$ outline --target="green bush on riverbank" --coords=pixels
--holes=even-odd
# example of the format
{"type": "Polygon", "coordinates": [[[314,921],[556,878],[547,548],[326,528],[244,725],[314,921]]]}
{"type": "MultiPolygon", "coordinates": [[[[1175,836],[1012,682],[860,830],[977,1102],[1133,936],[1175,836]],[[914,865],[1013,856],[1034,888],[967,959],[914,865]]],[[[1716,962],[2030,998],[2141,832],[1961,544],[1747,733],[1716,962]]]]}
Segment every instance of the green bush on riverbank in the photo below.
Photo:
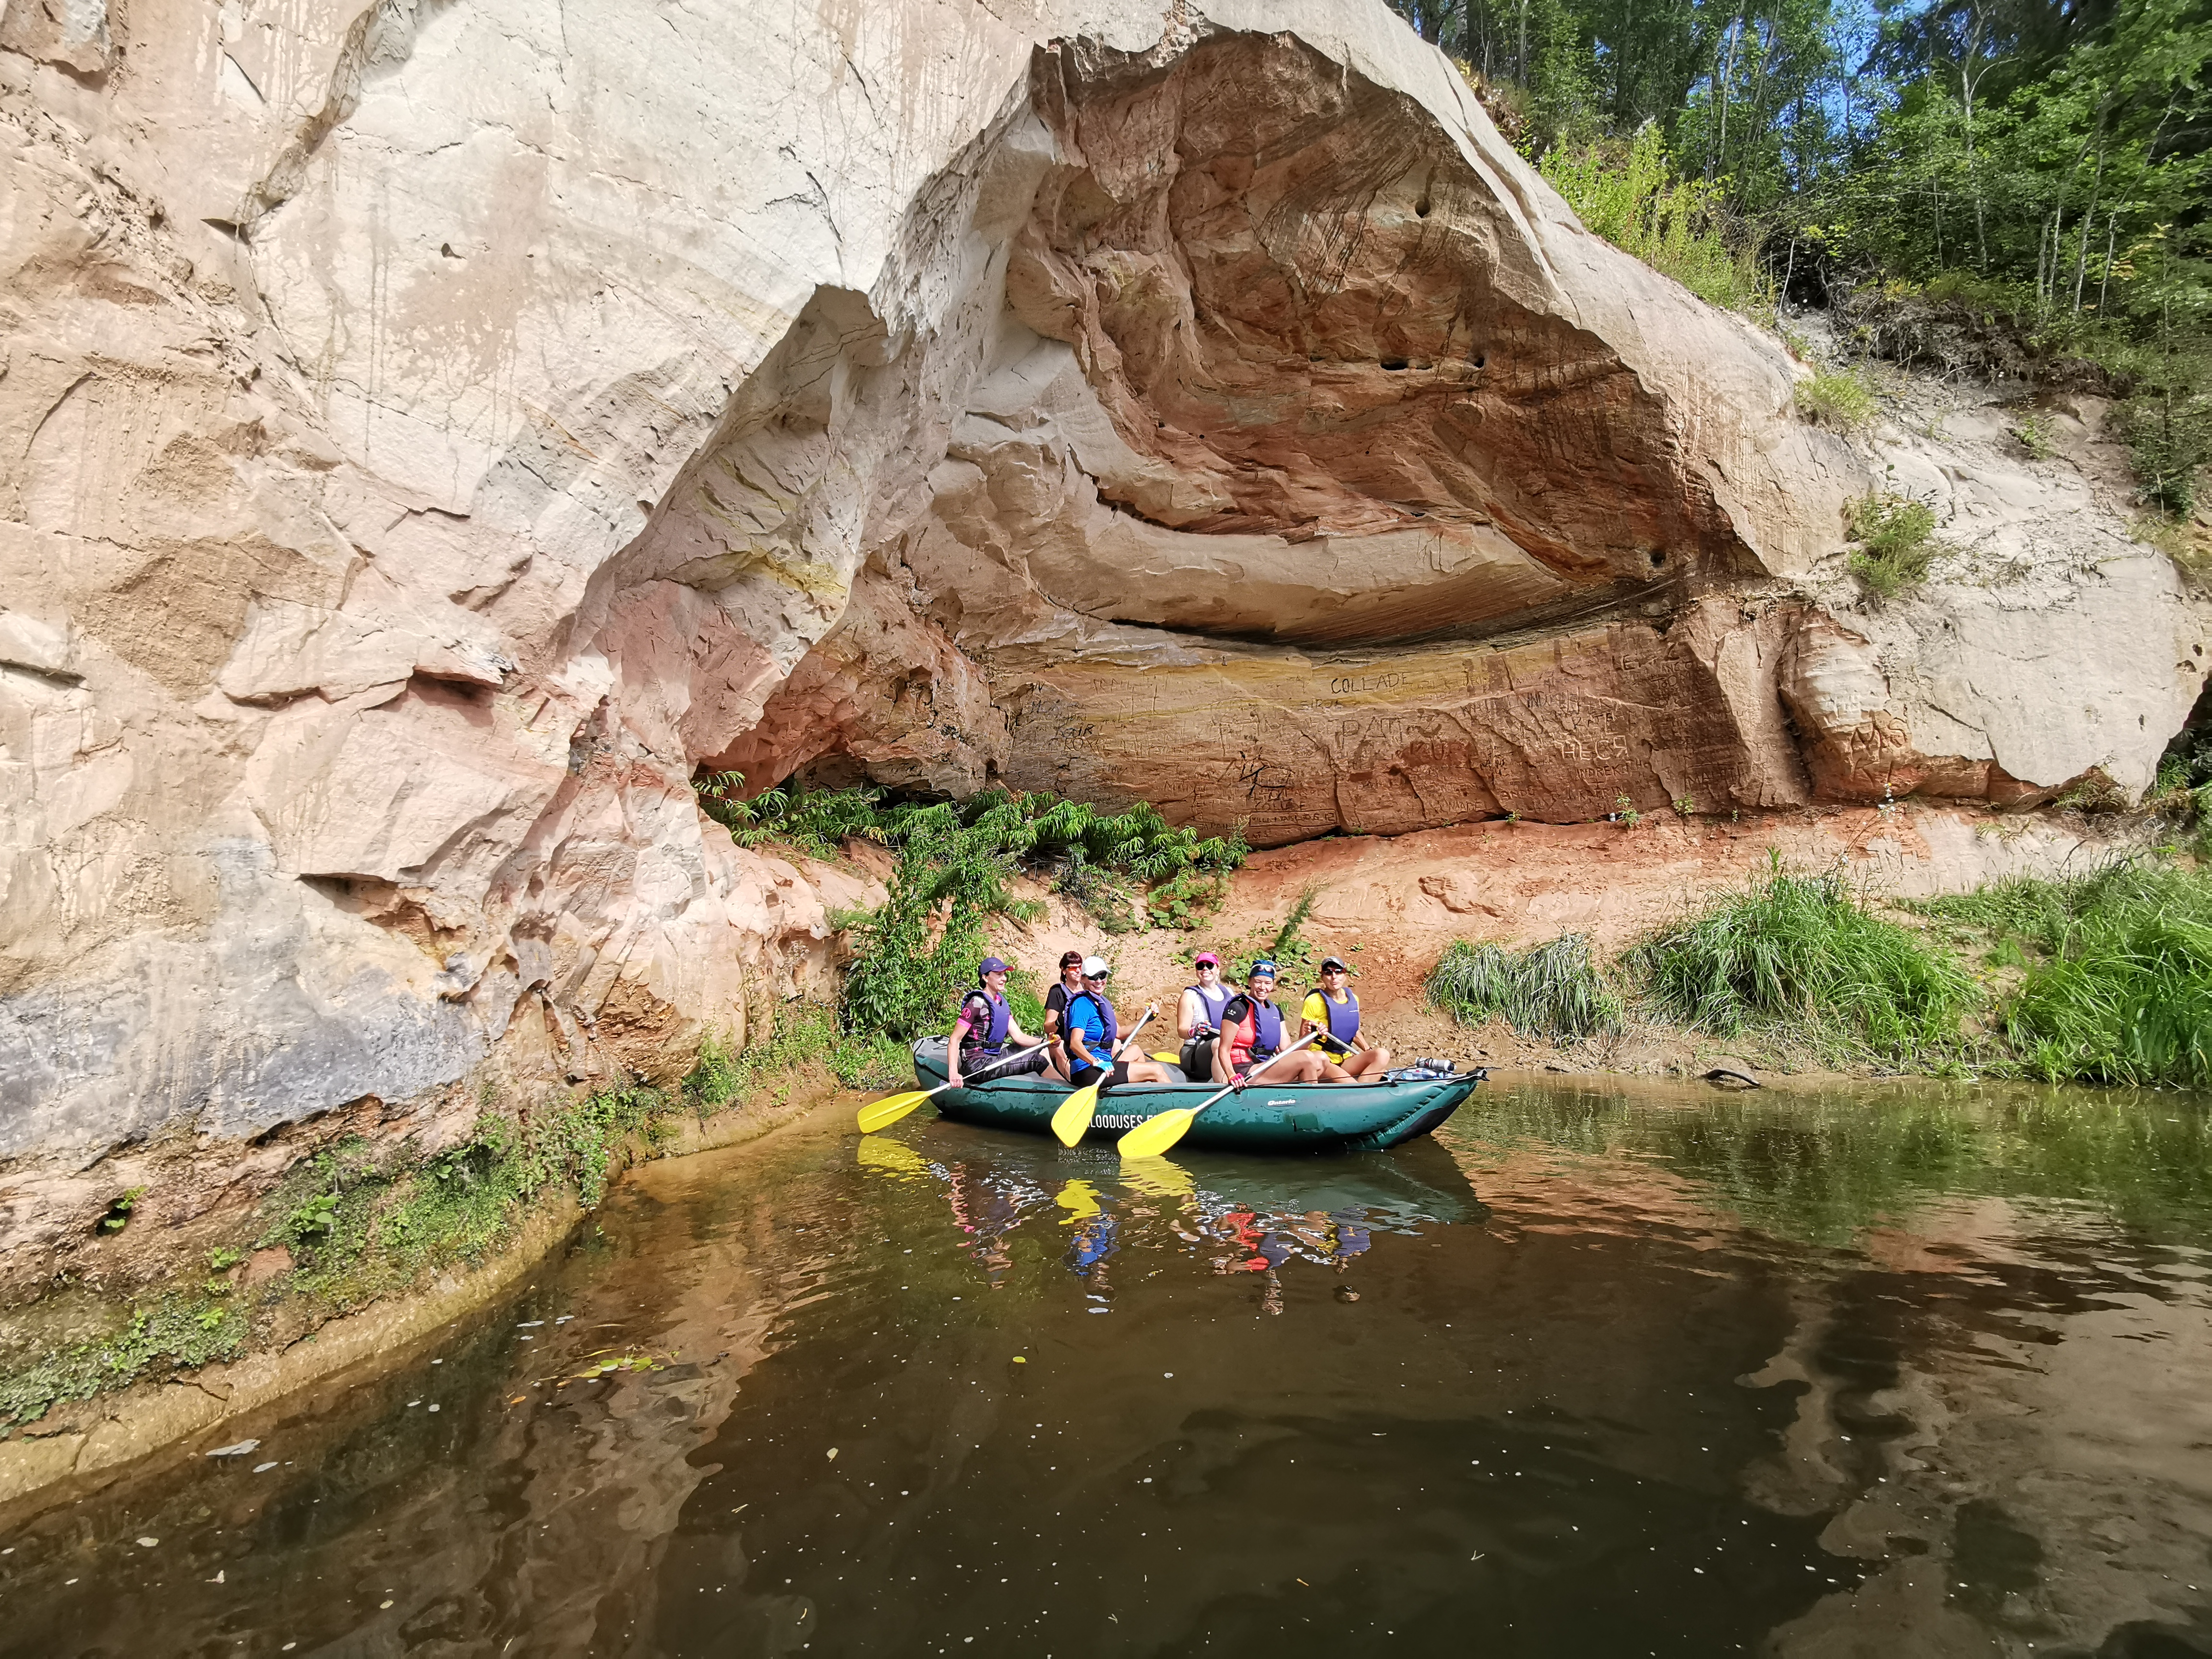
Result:
{"type": "Polygon", "coordinates": [[[834,838],[860,836],[894,848],[897,858],[884,902],[875,910],[838,916],[857,948],[842,997],[842,1025],[854,1039],[899,1042],[946,1027],[988,945],[988,923],[1000,915],[1028,920],[1036,907],[1015,896],[1010,884],[1024,871],[1050,878],[1055,888],[1117,933],[1149,924],[1193,927],[1225,896],[1224,874],[1242,865],[1249,850],[1240,834],[1201,839],[1192,828],[1170,826],[1155,806],[1141,800],[1117,815],[1065,798],[988,789],[963,801],[880,805],[881,791],[776,789],[748,802],[738,797],[738,775],[719,773],[696,783],[702,808],[747,847],[777,840],[812,855],[829,856],[834,838]],[[1140,902],[1139,886],[1163,902],[1140,902]]]}
{"type": "Polygon", "coordinates": [[[1784,870],[1778,855],[1765,875],[1741,894],[1727,896],[1632,947],[1623,960],[1662,1017],[1725,1037],[1785,1030],[1838,1060],[1863,1052],[1899,1065],[1912,1065],[1957,1039],[1960,1017],[1971,1001],[1972,981],[1954,958],[1898,924],[1874,915],[1853,898],[1837,871],[1803,876],[1784,870]]]}
{"type": "Polygon", "coordinates": [[[1516,953],[1494,944],[1455,940],[1425,981],[1430,1003],[1468,1024],[1502,1016],[1521,1034],[1543,1036],[1565,1046],[1619,1030],[1624,1011],[1620,997],[1605,981],[1586,935],[1568,934],[1516,953]]]}
{"type": "MultiPolygon", "coordinates": [[[[2124,863],[2070,882],[2018,878],[1905,908],[1928,920],[1925,933],[1875,914],[1850,893],[1838,873],[1794,874],[1777,863],[1742,892],[1724,896],[1637,942],[1613,966],[1610,979],[1658,1023],[1771,1045],[1778,1053],[1808,1050],[1825,1065],[1873,1062],[1900,1069],[2033,1078],[2051,1082],[2212,1087],[2212,872],[2154,863],[2124,863]]],[[[1502,1014],[1518,1030],[1571,1042],[1593,1030],[1587,1009],[1610,981],[1577,935],[1511,954],[1494,944],[1457,941],[1427,981],[1431,1002],[1470,1024],[1502,1014]],[[1575,972],[1538,972],[1536,965],[1573,959],[1575,972]]]]}
{"type": "Polygon", "coordinates": [[[1924,913],[1977,930],[1990,940],[1990,957],[2027,969],[2018,989],[2000,1002],[1996,1018],[2021,1069],[2043,1080],[2212,1087],[2212,875],[2169,867],[2123,865],[2063,884],[2018,879],[1986,886],[1972,894],[1923,902],[1924,913]]]}

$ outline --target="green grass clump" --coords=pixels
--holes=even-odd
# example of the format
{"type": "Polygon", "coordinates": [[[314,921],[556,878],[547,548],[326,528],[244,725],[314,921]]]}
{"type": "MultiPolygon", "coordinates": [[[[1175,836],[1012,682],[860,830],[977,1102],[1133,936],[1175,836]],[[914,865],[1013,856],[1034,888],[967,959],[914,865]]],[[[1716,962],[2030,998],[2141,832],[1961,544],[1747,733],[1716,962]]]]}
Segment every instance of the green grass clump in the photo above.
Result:
{"type": "Polygon", "coordinates": [[[1989,885],[1971,895],[1925,901],[1922,910],[2028,947],[2026,977],[1999,1009],[1999,1022],[2022,1071],[2044,1080],[2166,1086],[2212,1087],[2212,873],[2148,865],[2124,864],[2063,884],[2021,878],[1989,885]]]}
{"type": "Polygon", "coordinates": [[[1722,186],[1704,180],[1676,178],[1660,128],[1648,123],[1626,145],[1617,140],[1552,147],[1540,162],[1540,170],[1590,230],[1680,283],[1711,304],[1762,316],[1772,312],[1774,293],[1748,238],[1739,234],[1722,186]]]}
{"type": "Polygon", "coordinates": [[[1798,410],[1808,418],[1840,430],[1855,430],[1872,422],[1879,408],[1873,389],[1857,371],[1846,369],[1817,369],[1796,386],[1794,397],[1798,410]]]}
{"type": "Polygon", "coordinates": [[[1495,944],[1455,940],[1425,984],[1430,1004],[1464,1024],[1479,1024],[1492,1017],[1504,1016],[1516,1031],[1566,1044],[1618,1031],[1625,1012],[1620,996],[1607,984],[1595,959],[1589,936],[1571,933],[1516,953],[1495,944]]]}
{"type": "Polygon", "coordinates": [[[1886,599],[1925,580],[1936,554],[1931,540],[1936,521],[1933,509],[1924,502],[1876,492],[1850,505],[1846,533],[1860,548],[1850,558],[1849,569],[1871,592],[1886,599]]]}
{"type": "Polygon", "coordinates": [[[1757,1033],[1802,1036],[1834,1060],[1870,1055],[1899,1066],[1928,1060],[1955,1044],[1972,992],[1972,982],[1954,956],[1896,923],[1874,915],[1853,900],[1838,872],[1800,875],[1783,869],[1778,854],[1765,874],[1742,893],[1729,896],[1644,939],[1624,958],[1663,1017],[1726,1037],[1757,1033]]]}

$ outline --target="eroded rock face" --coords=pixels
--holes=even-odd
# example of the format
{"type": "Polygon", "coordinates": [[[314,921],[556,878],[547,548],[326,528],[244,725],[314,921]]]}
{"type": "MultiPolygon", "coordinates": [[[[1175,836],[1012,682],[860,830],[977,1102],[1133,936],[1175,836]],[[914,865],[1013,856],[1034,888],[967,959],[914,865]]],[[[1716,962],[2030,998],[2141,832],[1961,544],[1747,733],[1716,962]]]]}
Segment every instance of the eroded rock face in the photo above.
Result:
{"type": "Polygon", "coordinates": [[[2092,767],[2135,784],[2197,690],[2173,682],[2203,640],[2161,563],[2064,531],[2095,505],[1940,445],[1917,449],[1960,529],[1984,509],[2027,577],[1960,579],[1892,612],[1845,615],[1839,508],[1872,477],[1864,457],[1790,413],[1794,368],[1776,345],[1589,235],[1498,137],[1452,69],[1375,4],[1222,0],[1202,14],[1103,0],[814,12],[610,3],[586,30],[554,0],[308,8],[264,19],[173,1],[71,4],[8,9],[0,34],[0,724],[8,794],[0,943],[0,1156],[88,1155],[189,1123],[218,1141],[343,1107],[397,1126],[465,1079],[603,1080],[830,977],[829,909],[866,900],[866,877],[744,854],[696,810],[694,771],[733,767],[762,788],[794,770],[957,793],[998,781],[1162,802],[1176,817],[1279,842],[1332,828],[1403,830],[1494,814],[1577,820],[1632,802],[1754,809],[1911,789],[2046,793],[2092,767]]]}

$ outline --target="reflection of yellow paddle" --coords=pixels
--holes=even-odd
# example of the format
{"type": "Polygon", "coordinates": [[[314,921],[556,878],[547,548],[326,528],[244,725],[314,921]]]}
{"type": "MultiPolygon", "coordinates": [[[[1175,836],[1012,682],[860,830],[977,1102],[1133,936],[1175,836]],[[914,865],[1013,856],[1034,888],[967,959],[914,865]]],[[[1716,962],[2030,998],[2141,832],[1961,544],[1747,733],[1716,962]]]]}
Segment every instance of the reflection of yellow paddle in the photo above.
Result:
{"type": "Polygon", "coordinates": [[[1180,1200],[1191,1197],[1195,1192],[1195,1179],[1186,1169],[1163,1157],[1148,1160],[1145,1164],[1122,1171],[1121,1178],[1124,1184],[1145,1194],[1158,1199],[1180,1200]]]}
{"type": "MultiPolygon", "coordinates": [[[[1154,1115],[1121,1136],[1116,1148],[1123,1158],[1153,1157],[1164,1152],[1178,1142],[1199,1114],[1240,1086],[1232,1083],[1194,1107],[1174,1109],[1154,1115]]],[[[1277,1060],[1316,1040],[1322,1033],[1314,1032],[1284,1048],[1246,1073],[1243,1081],[1249,1082],[1277,1060]]]]}
{"type": "Polygon", "coordinates": [[[857,1150],[858,1162],[862,1165],[879,1170],[887,1174],[902,1177],[927,1176],[929,1173],[927,1163],[911,1149],[896,1140],[869,1139],[860,1142],[857,1150]]]}
{"type": "MultiPolygon", "coordinates": [[[[886,1097],[862,1108],[858,1115],[858,1125],[862,1133],[872,1133],[905,1116],[932,1097],[956,1086],[950,1081],[928,1090],[908,1091],[886,1097]]],[[[1035,1052],[1044,1045],[1041,1042],[1022,1048],[964,1079],[957,1086],[967,1088],[1014,1060],[1035,1052]]]]}
{"type": "Polygon", "coordinates": [[[1090,1182],[1080,1180],[1069,1180],[1055,1198],[1059,1206],[1073,1212],[1061,1219],[1061,1224],[1072,1224],[1075,1222],[1099,1213],[1101,1207],[1097,1201],[1097,1189],[1090,1182]]]}
{"type": "MultiPolygon", "coordinates": [[[[1064,1146],[1075,1147],[1087,1133],[1096,1111],[1102,1079],[1072,1093],[1055,1111],[1051,1120],[1052,1131],[1064,1146]]],[[[1127,1036],[1115,1048],[1109,1060],[1125,1052],[1157,1010],[1150,1007],[1127,1036]]]]}

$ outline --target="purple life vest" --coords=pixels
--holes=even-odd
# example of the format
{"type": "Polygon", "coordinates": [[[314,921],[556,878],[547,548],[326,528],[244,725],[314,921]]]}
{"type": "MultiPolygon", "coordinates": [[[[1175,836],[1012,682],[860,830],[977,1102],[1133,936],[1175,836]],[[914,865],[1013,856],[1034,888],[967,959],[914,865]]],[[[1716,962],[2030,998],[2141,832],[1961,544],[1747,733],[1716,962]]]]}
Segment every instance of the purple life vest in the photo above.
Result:
{"type": "Polygon", "coordinates": [[[1359,1006],[1356,994],[1347,991],[1345,1003],[1340,1006],[1323,991],[1321,995],[1327,1017],[1327,1026],[1329,1036],[1340,1048],[1348,1049],[1360,1026],[1359,1006]]]}
{"type": "MultiPolygon", "coordinates": [[[[1110,1005],[1086,990],[1070,999],[1062,1014],[1062,1034],[1073,1033],[1077,1023],[1074,1017],[1075,1005],[1080,1001],[1090,1001],[1098,1012],[1103,1034],[1097,1043],[1092,1044],[1085,1029],[1085,1042],[1090,1045],[1093,1064],[1112,1066],[1111,1054],[1119,1036],[1117,1021],[1110,1005]]],[[[1076,1055],[1071,1041],[1067,1045],[1068,1056],[1072,1062],[1076,1055]]]]}
{"type": "Polygon", "coordinates": [[[1004,998],[994,998],[987,990],[970,991],[963,1002],[961,1017],[968,1023],[961,1047],[963,1069],[975,1056],[994,1060],[1003,1054],[1010,1027],[1010,1006],[1004,998]]]}
{"type": "Polygon", "coordinates": [[[1211,989],[1194,984],[1186,988],[1199,996],[1206,1014],[1206,1023],[1218,1031],[1221,1025],[1225,1008],[1234,994],[1229,987],[1218,984],[1211,989]]]}

